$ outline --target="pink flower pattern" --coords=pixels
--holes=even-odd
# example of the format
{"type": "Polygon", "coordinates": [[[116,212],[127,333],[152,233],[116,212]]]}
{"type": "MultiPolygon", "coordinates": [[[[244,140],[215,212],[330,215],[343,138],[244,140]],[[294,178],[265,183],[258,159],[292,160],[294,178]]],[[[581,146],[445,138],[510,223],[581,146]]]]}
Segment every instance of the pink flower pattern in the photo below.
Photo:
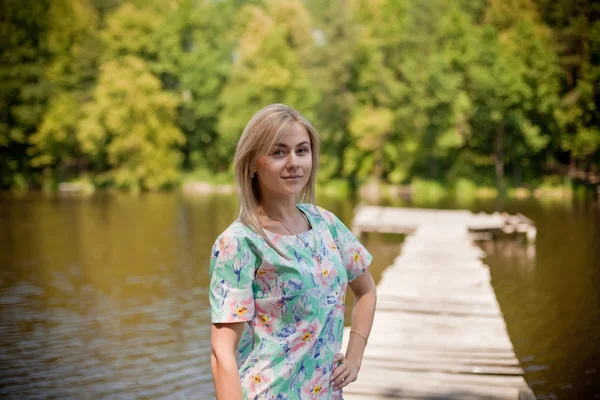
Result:
{"type": "Polygon", "coordinates": [[[334,279],[336,275],[336,271],[331,264],[323,263],[319,263],[319,268],[315,269],[315,272],[319,281],[321,285],[328,288],[331,284],[332,279],[334,279]]]}
{"type": "Polygon", "coordinates": [[[267,335],[272,335],[274,327],[278,320],[278,311],[273,307],[263,307],[259,302],[256,302],[255,305],[256,326],[255,324],[256,329],[262,332],[267,335]]]}
{"type": "Polygon", "coordinates": [[[328,398],[329,384],[327,376],[321,369],[316,369],[312,374],[310,378],[303,383],[301,390],[303,396],[302,399],[313,400],[326,399],[328,398]]]}
{"type": "Polygon", "coordinates": [[[311,346],[314,342],[317,336],[320,331],[320,325],[318,321],[314,321],[310,323],[303,321],[301,321],[298,327],[297,332],[290,344],[290,351],[293,353],[301,353],[307,348],[311,346]]]}
{"type": "Polygon", "coordinates": [[[229,308],[231,312],[232,318],[235,320],[244,320],[248,314],[254,307],[254,302],[252,298],[231,297],[229,301],[229,308]]]}
{"type": "Polygon", "coordinates": [[[262,363],[258,365],[247,375],[248,385],[250,392],[257,396],[265,392],[269,387],[274,377],[274,373],[272,369],[264,367],[265,363],[262,363]]]}
{"type": "Polygon", "coordinates": [[[261,288],[265,292],[271,290],[271,285],[276,281],[278,269],[275,265],[263,264],[257,269],[255,278],[257,283],[261,288]]]}

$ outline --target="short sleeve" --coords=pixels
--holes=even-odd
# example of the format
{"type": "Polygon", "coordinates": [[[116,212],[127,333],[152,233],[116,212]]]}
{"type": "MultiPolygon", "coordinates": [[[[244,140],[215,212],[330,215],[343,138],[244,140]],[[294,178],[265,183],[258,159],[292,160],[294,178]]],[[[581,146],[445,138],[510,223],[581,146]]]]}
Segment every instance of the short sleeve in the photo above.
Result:
{"type": "Polygon", "coordinates": [[[253,284],[257,259],[251,247],[247,243],[244,237],[237,237],[231,232],[226,231],[217,239],[212,248],[210,264],[210,277],[209,296],[211,311],[211,322],[216,323],[223,323],[242,322],[251,320],[254,315],[254,305],[253,284]]]}
{"type": "Polygon", "coordinates": [[[368,267],[372,260],[372,256],[360,242],[357,237],[353,234],[339,218],[329,211],[319,208],[329,228],[330,232],[339,251],[341,256],[347,273],[348,281],[352,281],[360,276],[368,267]]]}

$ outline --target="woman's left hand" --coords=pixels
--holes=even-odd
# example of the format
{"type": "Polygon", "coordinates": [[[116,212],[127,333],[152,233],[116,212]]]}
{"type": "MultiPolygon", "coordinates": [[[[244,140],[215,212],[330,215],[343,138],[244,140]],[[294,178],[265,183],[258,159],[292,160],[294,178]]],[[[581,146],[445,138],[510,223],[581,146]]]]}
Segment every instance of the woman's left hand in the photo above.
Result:
{"type": "Polygon", "coordinates": [[[339,363],[337,367],[333,371],[330,381],[330,383],[333,383],[333,387],[336,391],[346,386],[350,383],[356,381],[359,371],[359,367],[352,362],[345,358],[345,356],[341,353],[337,353],[334,358],[335,362],[339,363]]]}

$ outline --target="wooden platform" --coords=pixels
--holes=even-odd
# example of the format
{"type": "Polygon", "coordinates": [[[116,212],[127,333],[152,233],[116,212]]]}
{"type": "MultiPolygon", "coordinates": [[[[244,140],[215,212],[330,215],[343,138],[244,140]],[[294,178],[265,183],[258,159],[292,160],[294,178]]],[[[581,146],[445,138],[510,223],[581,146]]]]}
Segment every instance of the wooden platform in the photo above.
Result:
{"type": "Polygon", "coordinates": [[[470,232],[479,232],[492,231],[503,232],[507,234],[516,233],[523,233],[529,241],[535,241],[537,232],[533,222],[522,214],[512,215],[497,212],[492,214],[480,213],[475,214],[467,210],[446,210],[368,206],[358,206],[352,224],[352,229],[357,235],[363,232],[373,232],[390,233],[413,234],[420,225],[465,225],[470,232]]]}
{"type": "MultiPolygon", "coordinates": [[[[463,221],[470,218],[469,214],[457,212],[454,216],[424,216],[423,222],[419,222],[414,212],[414,219],[402,221],[404,226],[415,225],[413,234],[407,237],[394,264],[386,269],[378,285],[378,301],[374,323],[358,380],[344,389],[344,400],[399,399],[426,399],[430,400],[453,399],[467,400],[472,399],[535,399],[522,376],[523,372],[514,353],[501,311],[490,283],[489,269],[480,260],[484,253],[472,243],[468,232],[470,225],[463,221]]],[[[391,226],[394,219],[375,220],[391,226]]],[[[348,327],[344,335],[344,349],[348,338],[348,327]]],[[[496,219],[489,219],[489,225],[496,219]]]]}

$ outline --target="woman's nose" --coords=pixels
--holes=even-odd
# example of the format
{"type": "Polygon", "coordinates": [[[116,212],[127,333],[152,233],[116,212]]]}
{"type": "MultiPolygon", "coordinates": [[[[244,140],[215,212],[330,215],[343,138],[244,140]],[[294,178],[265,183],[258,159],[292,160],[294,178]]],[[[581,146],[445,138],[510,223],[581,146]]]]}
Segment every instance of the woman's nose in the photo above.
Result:
{"type": "Polygon", "coordinates": [[[293,169],[297,168],[298,164],[298,157],[294,152],[290,152],[290,153],[288,156],[288,162],[287,166],[289,169],[293,169]]]}

